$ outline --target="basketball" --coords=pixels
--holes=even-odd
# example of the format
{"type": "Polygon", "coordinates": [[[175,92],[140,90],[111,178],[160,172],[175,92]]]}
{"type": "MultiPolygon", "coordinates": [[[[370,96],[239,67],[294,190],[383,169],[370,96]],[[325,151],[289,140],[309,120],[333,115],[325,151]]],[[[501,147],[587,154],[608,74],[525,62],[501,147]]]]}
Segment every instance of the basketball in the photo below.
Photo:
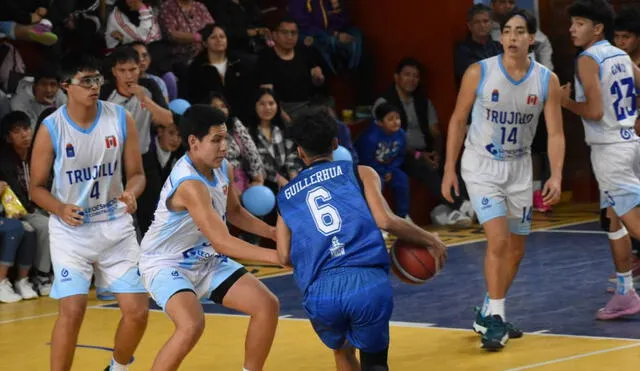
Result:
{"type": "Polygon", "coordinates": [[[437,275],[444,264],[444,261],[437,262],[434,257],[428,249],[422,246],[399,240],[395,240],[391,248],[392,270],[397,277],[406,283],[413,284],[422,284],[436,275],[437,275]]]}

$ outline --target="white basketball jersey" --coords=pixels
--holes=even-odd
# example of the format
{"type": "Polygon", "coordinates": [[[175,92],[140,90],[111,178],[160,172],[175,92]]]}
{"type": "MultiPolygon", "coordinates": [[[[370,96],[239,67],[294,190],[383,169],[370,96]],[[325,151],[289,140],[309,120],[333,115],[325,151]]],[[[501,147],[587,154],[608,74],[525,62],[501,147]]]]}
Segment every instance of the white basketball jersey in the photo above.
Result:
{"type": "Polygon", "coordinates": [[[472,149],[479,154],[498,160],[512,160],[530,153],[530,147],[535,135],[539,118],[547,98],[549,82],[551,73],[547,68],[531,59],[530,67],[526,75],[519,81],[513,80],[508,74],[502,62],[503,54],[480,61],[481,71],[481,79],[476,90],[476,98],[473,106],[471,123],[464,147],[472,149]]]}
{"type": "Polygon", "coordinates": [[[227,197],[229,182],[227,174],[227,160],[223,161],[221,167],[213,170],[213,180],[211,181],[197,171],[189,157],[185,155],[177,161],[162,189],[152,224],[141,242],[142,254],[140,265],[142,270],[163,265],[172,266],[178,261],[180,266],[190,268],[195,264],[203,263],[217,255],[213,247],[197,226],[187,211],[173,211],[168,209],[167,202],[173,195],[182,182],[189,180],[201,181],[207,188],[212,199],[214,208],[223,221],[226,221],[227,197]]]}
{"type": "Polygon", "coordinates": [[[69,117],[66,104],[59,108],[43,121],[43,125],[48,129],[55,153],[55,159],[53,168],[54,176],[52,194],[63,203],[76,205],[84,209],[84,222],[97,222],[116,219],[126,213],[126,205],[116,199],[123,193],[122,174],[122,156],[127,134],[125,109],[109,102],[99,101],[96,118],[90,127],[86,129],[79,126],[69,117]]]}
{"type": "MultiPolygon", "coordinates": [[[[603,116],[599,121],[582,119],[585,130],[585,139],[588,144],[601,144],[622,142],[639,139],[633,129],[637,115],[637,109],[633,63],[628,55],[620,49],[611,45],[608,41],[604,40],[594,44],[579,56],[589,56],[599,64],[600,68],[599,78],[603,107],[603,116]]],[[[577,73],[575,77],[576,102],[586,102],[586,97],[579,77],[577,73]]]]}

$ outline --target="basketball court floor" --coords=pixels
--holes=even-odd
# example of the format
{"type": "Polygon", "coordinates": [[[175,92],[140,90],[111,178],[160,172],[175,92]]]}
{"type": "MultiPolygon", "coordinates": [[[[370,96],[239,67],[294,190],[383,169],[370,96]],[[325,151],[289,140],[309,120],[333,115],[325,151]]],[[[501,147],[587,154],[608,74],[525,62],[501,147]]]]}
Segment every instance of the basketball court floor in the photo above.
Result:
{"type": "MultiPolygon", "coordinates": [[[[440,274],[423,286],[407,285],[394,278],[395,306],[391,329],[390,370],[581,370],[640,370],[640,316],[618,321],[604,322],[594,320],[595,311],[608,301],[607,279],[613,270],[606,237],[598,228],[596,204],[584,205],[560,205],[550,215],[534,214],[534,231],[527,243],[527,253],[507,299],[507,318],[527,332],[522,339],[511,340],[503,352],[487,353],[479,348],[479,338],[469,329],[474,317],[473,308],[481,303],[484,293],[482,270],[485,245],[480,227],[455,231],[443,229],[437,231],[450,247],[448,264],[440,274]]],[[[281,300],[281,316],[274,344],[265,370],[333,370],[333,357],[315,335],[300,305],[301,297],[289,272],[280,268],[246,264],[281,300]]],[[[49,340],[57,309],[55,300],[45,299],[0,305],[0,370],[48,370],[49,340]]],[[[202,339],[183,364],[181,370],[223,370],[238,371],[242,369],[244,335],[248,321],[247,317],[233,313],[213,304],[206,304],[206,328],[202,339]]],[[[119,312],[115,303],[91,300],[80,336],[73,370],[102,370],[108,363],[119,312]]],[[[148,370],[157,351],[172,332],[174,326],[161,311],[152,311],[147,330],[130,370],[148,370]]]]}

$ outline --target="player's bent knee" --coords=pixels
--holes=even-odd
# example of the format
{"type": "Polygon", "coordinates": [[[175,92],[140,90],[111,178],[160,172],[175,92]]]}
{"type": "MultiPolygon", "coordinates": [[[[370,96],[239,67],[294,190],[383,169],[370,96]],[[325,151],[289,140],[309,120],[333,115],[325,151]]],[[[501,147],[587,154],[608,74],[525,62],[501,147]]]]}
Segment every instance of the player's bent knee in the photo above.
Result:
{"type": "Polygon", "coordinates": [[[264,290],[267,292],[261,297],[260,307],[260,312],[266,315],[275,316],[277,317],[279,315],[280,305],[279,300],[273,293],[268,290],[264,290]]]}

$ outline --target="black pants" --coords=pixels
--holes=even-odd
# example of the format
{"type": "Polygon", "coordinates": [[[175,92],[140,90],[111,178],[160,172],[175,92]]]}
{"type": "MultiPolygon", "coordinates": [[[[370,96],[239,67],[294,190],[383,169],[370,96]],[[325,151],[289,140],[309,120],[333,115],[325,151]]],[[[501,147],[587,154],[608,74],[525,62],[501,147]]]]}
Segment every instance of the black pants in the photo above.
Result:
{"type": "Polygon", "coordinates": [[[463,201],[468,199],[467,192],[461,177],[460,178],[459,163],[456,171],[458,175],[460,190],[460,196],[456,196],[454,191],[451,192],[454,199],[454,203],[448,202],[442,195],[441,189],[442,181],[442,177],[440,169],[435,169],[430,166],[422,159],[417,159],[411,155],[407,155],[403,165],[403,169],[410,178],[415,178],[427,187],[431,194],[435,197],[437,197],[441,204],[445,204],[455,210],[459,209],[463,201]]]}

